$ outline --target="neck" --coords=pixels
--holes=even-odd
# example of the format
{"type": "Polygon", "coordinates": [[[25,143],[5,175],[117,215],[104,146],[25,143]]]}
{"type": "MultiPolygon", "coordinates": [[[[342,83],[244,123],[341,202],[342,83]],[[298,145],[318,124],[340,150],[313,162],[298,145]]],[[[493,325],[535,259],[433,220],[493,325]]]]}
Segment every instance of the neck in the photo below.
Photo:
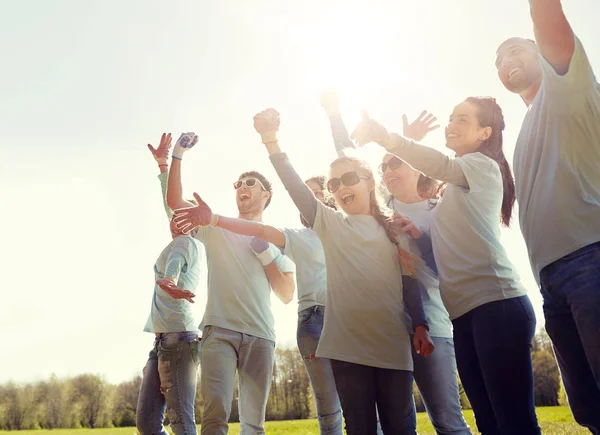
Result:
{"type": "Polygon", "coordinates": [[[528,107],[530,107],[539,91],[541,84],[541,78],[524,91],[520,93],[520,95],[523,101],[526,105],[528,107]]]}
{"type": "Polygon", "coordinates": [[[421,197],[418,193],[417,189],[412,189],[411,191],[399,189],[399,190],[392,192],[393,198],[401,202],[409,204],[420,202],[426,199],[426,198],[421,197]]]}
{"type": "Polygon", "coordinates": [[[247,212],[240,212],[238,217],[241,219],[252,221],[262,222],[262,211],[258,212],[254,211],[249,211],[247,212]]]}

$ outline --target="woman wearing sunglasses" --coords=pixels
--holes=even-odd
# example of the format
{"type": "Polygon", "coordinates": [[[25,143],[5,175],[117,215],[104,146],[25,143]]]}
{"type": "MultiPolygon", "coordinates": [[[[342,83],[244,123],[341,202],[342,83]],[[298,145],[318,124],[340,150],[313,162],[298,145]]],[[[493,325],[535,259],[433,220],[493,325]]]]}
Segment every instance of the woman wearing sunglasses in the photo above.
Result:
{"type": "MultiPolygon", "coordinates": [[[[300,229],[288,228],[281,229],[259,222],[213,214],[209,206],[203,203],[206,209],[205,222],[212,222],[214,226],[242,235],[251,236],[279,247],[296,265],[296,274],[298,293],[297,345],[302,357],[313,388],[321,434],[342,435],[342,412],[329,359],[315,357],[323,327],[327,292],[325,257],[322,245],[317,235],[309,226],[304,218],[300,216],[301,221],[305,228],[300,229]]],[[[325,176],[308,178],[305,183],[311,190],[316,198],[324,204],[335,209],[335,200],[325,189],[325,176]]],[[[255,179],[246,179],[246,184],[252,187],[255,183],[255,179]]],[[[242,181],[236,181],[233,186],[238,190],[242,185],[242,181]]],[[[184,220],[181,223],[194,225],[199,222],[184,220]]]]}
{"type": "Polygon", "coordinates": [[[297,174],[285,154],[280,151],[276,136],[279,123],[279,115],[273,108],[254,116],[255,127],[267,148],[276,171],[305,220],[319,237],[323,245],[327,266],[328,292],[324,326],[316,356],[330,359],[337,389],[341,401],[348,434],[375,434],[377,427],[376,406],[379,410],[384,432],[396,434],[415,434],[416,424],[412,394],[412,373],[411,342],[404,320],[405,304],[415,328],[414,345],[419,353],[427,357],[433,351],[416,275],[420,259],[409,252],[407,236],[399,232],[391,216],[376,200],[376,184],[368,164],[360,159],[350,158],[336,159],[330,166],[330,177],[327,187],[344,213],[331,209],[316,199],[313,193],[297,174]]]}
{"type": "MultiPolygon", "coordinates": [[[[441,298],[438,278],[426,274],[421,280],[426,284],[421,288],[427,291],[423,298],[424,307],[429,323],[429,332],[436,349],[430,358],[424,358],[413,351],[414,377],[430,419],[438,434],[472,434],[463,416],[460,402],[454,343],[452,337],[452,325],[441,298]]],[[[430,232],[432,213],[438,202],[438,197],[445,185],[419,172],[395,155],[386,153],[378,170],[387,191],[385,195],[386,203],[393,212],[404,217],[406,225],[403,229],[420,242],[429,244],[426,249],[430,250],[430,232]]],[[[355,145],[350,138],[339,111],[338,98],[336,92],[328,91],[321,94],[321,103],[330,120],[335,147],[341,157],[347,149],[354,149],[355,145]]],[[[422,139],[428,131],[435,129],[432,125],[437,119],[424,113],[411,125],[404,117],[404,132],[416,140],[422,139]]],[[[437,266],[432,269],[437,273],[437,266]]]]}
{"type": "Polygon", "coordinates": [[[433,211],[431,230],[435,257],[438,261],[441,294],[453,324],[457,363],[462,382],[474,410],[479,431],[483,434],[540,434],[534,406],[531,347],[536,325],[535,314],[519,278],[500,241],[500,220],[505,226],[509,225],[515,198],[514,181],[502,149],[504,121],[501,109],[493,98],[468,98],[454,108],[445,132],[446,146],[456,153],[456,158],[450,158],[431,148],[422,146],[399,135],[389,134],[382,126],[366,117],[352,134],[359,145],[376,142],[417,169],[430,176],[449,183],[443,198],[433,211]]]}

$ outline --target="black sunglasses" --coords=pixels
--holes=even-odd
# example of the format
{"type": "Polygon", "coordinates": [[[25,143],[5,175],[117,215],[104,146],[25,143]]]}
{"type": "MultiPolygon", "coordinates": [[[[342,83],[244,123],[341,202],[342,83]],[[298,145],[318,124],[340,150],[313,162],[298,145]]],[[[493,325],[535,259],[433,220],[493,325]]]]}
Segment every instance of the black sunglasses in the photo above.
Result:
{"type": "Polygon", "coordinates": [[[352,186],[358,184],[362,178],[363,179],[367,180],[371,177],[363,176],[359,176],[356,171],[351,171],[346,173],[345,173],[338,178],[332,178],[328,180],[327,184],[327,188],[329,192],[334,193],[339,189],[342,182],[346,186],[352,186]]]}
{"type": "Polygon", "coordinates": [[[249,178],[245,180],[237,180],[233,185],[235,189],[236,190],[240,189],[244,184],[248,187],[253,187],[258,183],[265,192],[266,190],[262,183],[258,179],[254,178],[249,178]]]}
{"type": "Polygon", "coordinates": [[[382,176],[388,170],[386,169],[395,170],[402,166],[403,162],[402,160],[396,157],[393,157],[387,162],[382,163],[379,167],[379,174],[382,176]]]}

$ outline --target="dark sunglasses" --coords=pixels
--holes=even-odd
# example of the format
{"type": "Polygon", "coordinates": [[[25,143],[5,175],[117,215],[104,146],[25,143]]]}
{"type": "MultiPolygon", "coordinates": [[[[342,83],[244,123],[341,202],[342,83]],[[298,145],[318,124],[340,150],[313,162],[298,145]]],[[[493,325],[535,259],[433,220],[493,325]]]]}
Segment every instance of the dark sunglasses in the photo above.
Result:
{"type": "Polygon", "coordinates": [[[250,188],[255,186],[258,183],[263,190],[266,191],[265,187],[263,185],[258,179],[254,178],[249,178],[245,180],[237,180],[237,181],[233,183],[233,185],[235,189],[236,190],[240,189],[243,185],[245,185],[250,188]]]}
{"type": "Polygon", "coordinates": [[[402,166],[403,162],[402,160],[396,157],[393,157],[387,162],[382,163],[379,167],[379,174],[382,176],[388,170],[386,169],[395,170],[402,166]]]}
{"type": "Polygon", "coordinates": [[[358,184],[362,178],[366,180],[370,179],[370,177],[363,176],[359,176],[356,171],[349,171],[351,172],[344,173],[341,177],[337,178],[332,178],[328,180],[327,184],[327,188],[329,192],[334,193],[339,189],[342,182],[346,186],[352,186],[358,184]]]}

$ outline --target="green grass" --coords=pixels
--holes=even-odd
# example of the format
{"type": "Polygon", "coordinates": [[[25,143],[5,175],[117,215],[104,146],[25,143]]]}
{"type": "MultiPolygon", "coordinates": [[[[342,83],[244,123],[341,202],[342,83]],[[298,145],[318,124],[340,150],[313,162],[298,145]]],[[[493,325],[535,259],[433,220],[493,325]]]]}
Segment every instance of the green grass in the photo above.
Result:
{"type": "MultiPolygon", "coordinates": [[[[590,432],[575,423],[568,407],[548,407],[537,409],[538,418],[544,435],[586,435],[590,432]]],[[[268,435],[300,435],[319,434],[317,420],[298,420],[291,421],[267,422],[265,426],[268,435]]],[[[26,431],[20,431],[18,435],[42,435],[47,432],[56,435],[137,435],[136,428],[115,428],[111,429],[62,429],[50,431],[46,430],[26,431]]],[[[419,435],[436,435],[426,414],[420,413],[417,418],[419,435]]],[[[465,411],[465,418],[474,431],[475,425],[472,411],[465,411]]],[[[239,435],[239,424],[231,424],[229,433],[233,435],[239,435]]],[[[0,435],[8,435],[12,432],[0,431],[0,435]]]]}

